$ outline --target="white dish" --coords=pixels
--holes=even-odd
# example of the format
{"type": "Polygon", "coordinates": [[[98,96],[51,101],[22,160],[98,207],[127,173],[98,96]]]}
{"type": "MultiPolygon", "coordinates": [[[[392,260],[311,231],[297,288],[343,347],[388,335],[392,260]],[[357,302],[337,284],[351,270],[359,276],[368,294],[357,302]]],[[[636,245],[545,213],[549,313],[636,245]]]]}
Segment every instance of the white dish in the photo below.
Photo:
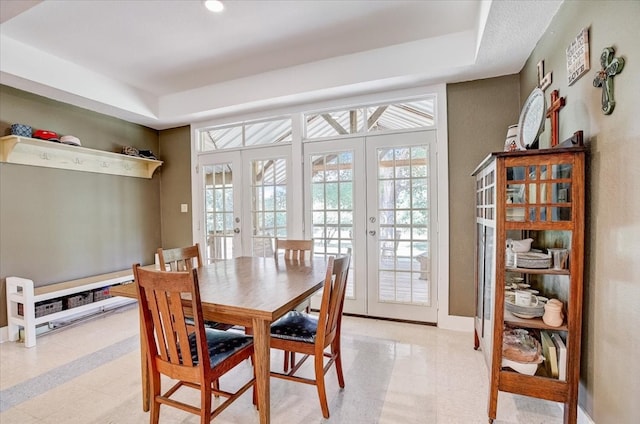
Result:
{"type": "Polygon", "coordinates": [[[529,376],[535,375],[539,364],[537,363],[523,363],[510,360],[506,358],[502,358],[502,367],[509,367],[521,374],[531,375],[529,376]]]}
{"type": "Polygon", "coordinates": [[[524,104],[519,118],[518,127],[518,138],[517,142],[519,150],[525,150],[532,147],[542,130],[545,121],[546,113],[546,108],[544,92],[539,88],[535,88],[530,94],[524,104]]]}

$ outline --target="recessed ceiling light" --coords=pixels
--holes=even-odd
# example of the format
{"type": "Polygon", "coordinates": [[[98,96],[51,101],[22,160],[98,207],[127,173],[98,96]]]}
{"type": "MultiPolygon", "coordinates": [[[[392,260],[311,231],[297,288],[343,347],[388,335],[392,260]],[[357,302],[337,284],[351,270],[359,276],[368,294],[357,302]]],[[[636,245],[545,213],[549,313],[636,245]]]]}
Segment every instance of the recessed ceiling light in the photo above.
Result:
{"type": "Polygon", "coordinates": [[[205,0],[204,3],[205,7],[212,12],[218,13],[222,12],[224,8],[224,4],[219,0],[205,0]]]}

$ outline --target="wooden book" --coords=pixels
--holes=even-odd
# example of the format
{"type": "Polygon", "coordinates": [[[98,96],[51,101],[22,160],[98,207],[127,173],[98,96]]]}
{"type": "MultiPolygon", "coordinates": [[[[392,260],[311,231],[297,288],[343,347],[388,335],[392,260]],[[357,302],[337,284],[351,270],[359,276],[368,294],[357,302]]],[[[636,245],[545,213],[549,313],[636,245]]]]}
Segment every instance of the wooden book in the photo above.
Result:
{"type": "Polygon", "coordinates": [[[558,360],[556,348],[548,331],[540,331],[542,344],[543,354],[545,358],[545,365],[547,372],[548,376],[554,378],[558,378],[558,360]]]}

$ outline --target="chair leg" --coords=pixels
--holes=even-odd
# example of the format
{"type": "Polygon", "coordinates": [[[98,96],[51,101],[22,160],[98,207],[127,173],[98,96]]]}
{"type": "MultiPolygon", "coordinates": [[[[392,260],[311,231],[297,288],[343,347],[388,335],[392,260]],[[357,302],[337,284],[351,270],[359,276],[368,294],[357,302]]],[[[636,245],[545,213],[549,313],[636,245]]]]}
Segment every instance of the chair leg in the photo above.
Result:
{"type": "MultiPolygon", "coordinates": [[[[215,390],[220,390],[219,381],[219,379],[217,379],[212,382],[212,388],[215,390]]],[[[219,398],[219,395],[214,393],[214,396],[217,398],[219,398]]]]}
{"type": "Polygon", "coordinates": [[[157,398],[160,394],[161,389],[160,382],[160,376],[157,372],[151,374],[154,374],[150,376],[150,406],[149,404],[150,412],[150,424],[159,424],[160,404],[157,400],[157,398]]]}
{"type": "Polygon", "coordinates": [[[337,376],[340,389],[345,387],[342,365],[341,360],[341,356],[340,345],[339,340],[335,340],[337,341],[332,344],[332,353],[335,359],[334,360],[337,376]]]}
{"type": "Polygon", "coordinates": [[[290,364],[291,368],[294,368],[296,364],[295,363],[295,355],[296,353],[292,351],[290,354],[290,364]]]}
{"type": "Polygon", "coordinates": [[[325,419],[329,419],[329,410],[327,401],[325,384],[324,365],[323,355],[321,354],[319,355],[315,355],[315,375],[316,385],[318,393],[323,416],[325,419]]]}
{"type": "MultiPolygon", "coordinates": [[[[211,386],[207,385],[201,385],[201,398],[200,421],[201,424],[209,424],[211,421],[212,395],[211,386]]],[[[212,383],[217,385],[217,380],[212,383]]]]}
{"type": "Polygon", "coordinates": [[[287,373],[291,368],[292,370],[295,366],[295,352],[291,351],[292,352],[284,351],[284,363],[283,370],[284,368],[284,373],[287,373]]]}
{"type": "MultiPolygon", "coordinates": [[[[253,404],[258,410],[258,403],[257,388],[256,384],[257,384],[255,379],[256,377],[255,366],[252,371],[253,371],[253,374],[254,382],[252,386],[252,396],[253,404]]],[[[253,359],[253,354],[251,358],[253,359]]]]}

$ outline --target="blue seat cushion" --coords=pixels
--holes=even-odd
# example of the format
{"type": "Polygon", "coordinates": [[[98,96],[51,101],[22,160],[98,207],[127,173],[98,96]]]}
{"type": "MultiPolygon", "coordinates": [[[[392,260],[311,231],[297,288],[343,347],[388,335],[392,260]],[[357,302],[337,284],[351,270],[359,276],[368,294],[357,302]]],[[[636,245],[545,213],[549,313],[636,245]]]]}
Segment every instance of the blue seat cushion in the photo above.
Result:
{"type": "MultiPolygon", "coordinates": [[[[217,322],[213,321],[209,321],[205,320],[204,323],[205,328],[209,328],[216,329],[225,330],[229,329],[233,327],[233,325],[222,323],[217,322]]],[[[185,322],[186,324],[191,326],[195,326],[195,322],[193,318],[191,317],[185,317],[185,322]]]]}
{"type": "MultiPolygon", "coordinates": [[[[213,368],[232,355],[253,342],[252,337],[246,336],[242,334],[231,331],[225,331],[208,328],[205,328],[205,332],[210,360],[211,368],[213,368]]],[[[196,334],[192,332],[189,336],[189,341],[192,359],[195,365],[199,363],[197,352],[196,334]]]]}
{"type": "Polygon", "coordinates": [[[272,337],[310,343],[315,343],[318,323],[317,317],[304,313],[296,311],[290,311],[271,325],[271,333],[272,337]]]}

